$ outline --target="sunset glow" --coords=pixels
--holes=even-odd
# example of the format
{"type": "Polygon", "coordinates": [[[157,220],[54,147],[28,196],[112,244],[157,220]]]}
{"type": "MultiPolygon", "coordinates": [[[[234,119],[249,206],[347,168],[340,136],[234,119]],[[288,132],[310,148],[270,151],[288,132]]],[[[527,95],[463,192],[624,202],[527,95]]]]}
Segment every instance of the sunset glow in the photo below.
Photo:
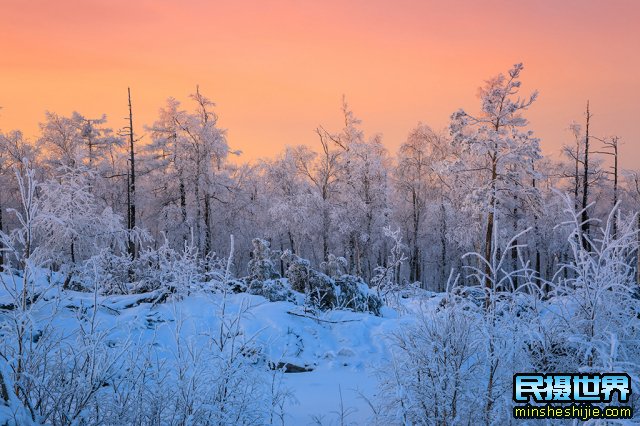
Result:
{"type": "Polygon", "coordinates": [[[0,0],[0,426],[134,425],[147,426],[515,424],[521,419],[557,424],[593,423],[640,424],[640,231],[640,0],[0,0]]]}
{"type": "Polygon", "coordinates": [[[114,129],[125,125],[127,85],[132,89],[137,133],[153,122],[158,109],[170,95],[185,102],[196,85],[216,103],[221,125],[228,129],[230,148],[242,150],[245,161],[276,154],[285,145],[316,144],[315,126],[322,124],[331,129],[340,125],[339,103],[344,93],[369,133],[382,133],[387,147],[394,152],[412,127],[420,121],[444,129],[452,112],[460,107],[477,111],[477,90],[483,80],[507,69],[514,62],[525,62],[523,91],[540,90],[540,99],[530,110],[531,127],[541,139],[545,153],[553,154],[571,138],[566,129],[571,120],[583,121],[586,99],[591,101],[593,134],[601,136],[618,135],[622,141],[622,166],[635,168],[640,157],[639,133],[636,123],[640,80],[639,31],[640,3],[632,1],[545,1],[528,2],[498,1],[330,1],[316,2],[298,1],[238,2],[89,0],[34,1],[2,0],[0,12],[0,130],[20,129],[33,138],[46,109],[67,115],[76,110],[90,117],[106,113],[114,129]]]}

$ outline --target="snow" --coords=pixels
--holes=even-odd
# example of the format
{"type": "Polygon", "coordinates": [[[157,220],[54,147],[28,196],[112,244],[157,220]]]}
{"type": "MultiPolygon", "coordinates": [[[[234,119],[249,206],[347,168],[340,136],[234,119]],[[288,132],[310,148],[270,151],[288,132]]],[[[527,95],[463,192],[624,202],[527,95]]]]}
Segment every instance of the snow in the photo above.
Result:
{"type": "Polygon", "coordinates": [[[285,383],[293,389],[299,390],[295,392],[297,401],[287,406],[288,418],[288,424],[297,425],[312,423],[314,419],[322,419],[322,424],[338,424],[341,402],[340,398],[342,394],[342,403],[347,413],[346,417],[347,423],[366,424],[371,414],[366,401],[363,396],[370,398],[374,395],[377,383],[370,371],[363,367],[343,367],[339,365],[321,365],[314,372],[287,375],[285,383]]]}
{"type": "MultiPolygon", "coordinates": [[[[215,335],[221,324],[221,308],[229,318],[240,314],[243,339],[262,349],[265,362],[286,363],[307,368],[313,371],[283,374],[283,384],[293,396],[285,404],[285,424],[296,425],[314,423],[331,424],[339,421],[341,414],[349,423],[364,424],[371,413],[368,404],[375,396],[377,386],[376,369],[390,360],[388,335],[415,320],[410,316],[402,316],[388,306],[383,309],[383,316],[347,311],[314,312],[290,302],[270,302],[261,296],[245,294],[199,293],[154,304],[147,301],[157,299],[157,293],[104,296],[60,289],[58,287],[49,291],[32,312],[37,323],[45,323],[52,317],[53,327],[59,335],[66,336],[71,341],[79,323],[93,315],[94,296],[99,306],[94,318],[98,333],[104,332],[109,345],[113,347],[125,347],[133,342],[140,347],[150,344],[156,347],[158,356],[169,359],[176,354],[179,339],[204,346],[208,340],[200,337],[215,335]]],[[[45,277],[41,277],[38,287],[46,287],[45,277]]]]}
{"type": "MultiPolygon", "coordinates": [[[[332,311],[321,316],[319,320],[290,314],[306,314],[299,307],[289,302],[269,302],[262,297],[243,294],[228,295],[229,311],[237,312],[241,306],[250,306],[242,324],[247,336],[254,336],[265,350],[268,359],[314,368],[311,372],[284,374],[284,385],[291,390],[294,397],[286,407],[286,424],[297,425],[312,423],[314,417],[336,422],[340,408],[340,390],[342,393],[343,403],[349,410],[348,421],[363,425],[371,414],[363,397],[373,398],[377,386],[374,373],[377,366],[389,357],[387,335],[411,319],[377,317],[370,314],[341,311],[332,311]]],[[[197,296],[189,297],[173,306],[167,305],[155,309],[141,308],[135,316],[146,318],[153,312],[159,312],[156,317],[171,318],[172,310],[197,324],[200,330],[215,327],[216,319],[212,314],[219,305],[222,295],[212,295],[208,297],[197,296]]],[[[158,333],[171,326],[162,322],[157,329],[158,333]]],[[[126,323],[130,323],[130,318],[121,318],[126,323]]],[[[395,313],[388,308],[386,312],[391,314],[395,313]]],[[[169,344],[166,337],[163,344],[169,344]]]]}

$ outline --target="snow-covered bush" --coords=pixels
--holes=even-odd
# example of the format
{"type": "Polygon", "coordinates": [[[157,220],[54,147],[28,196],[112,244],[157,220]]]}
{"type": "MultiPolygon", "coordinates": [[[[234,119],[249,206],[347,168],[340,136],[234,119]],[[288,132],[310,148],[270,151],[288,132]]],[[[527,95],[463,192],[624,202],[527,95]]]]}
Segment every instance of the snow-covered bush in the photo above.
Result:
{"type": "Polygon", "coordinates": [[[257,238],[252,240],[253,248],[251,259],[248,263],[249,276],[242,280],[243,284],[238,282],[233,283],[232,287],[234,291],[246,291],[252,294],[263,296],[271,302],[280,301],[288,301],[295,302],[296,298],[287,280],[280,277],[275,268],[269,242],[262,239],[257,238]]]}
{"type": "Polygon", "coordinates": [[[272,302],[281,301],[285,301],[296,302],[296,297],[289,285],[287,280],[278,278],[279,279],[273,279],[262,281],[255,279],[249,283],[247,290],[248,293],[262,296],[272,302]]]}
{"type": "Polygon", "coordinates": [[[482,348],[482,341],[476,337],[480,328],[479,317],[473,310],[465,309],[465,304],[449,304],[445,309],[434,313],[422,312],[418,317],[417,323],[394,334],[391,338],[394,348],[392,361],[381,369],[380,408],[375,422],[379,424],[418,424],[435,425],[452,424],[477,417],[477,409],[482,403],[482,393],[478,388],[477,376],[482,370],[482,360],[476,355],[482,348]]]}
{"type": "MultiPolygon", "coordinates": [[[[174,316],[176,320],[171,331],[170,351],[154,350],[156,360],[152,362],[152,369],[163,373],[161,389],[166,397],[157,408],[159,424],[238,425],[263,425],[271,415],[268,366],[261,362],[260,350],[255,341],[255,336],[245,334],[240,320],[247,314],[248,306],[231,307],[227,303],[226,296],[222,296],[213,315],[220,320],[217,327],[210,329],[200,326],[189,318],[188,312],[175,311],[174,316]]],[[[159,391],[153,382],[148,390],[153,393],[159,391]]]]}
{"type": "Polygon", "coordinates": [[[610,371],[624,371],[631,375],[634,383],[638,383],[640,372],[640,301],[635,295],[638,289],[633,268],[629,262],[638,248],[638,231],[636,227],[636,216],[622,217],[616,208],[611,212],[607,220],[595,236],[585,235],[582,229],[581,212],[576,212],[567,199],[570,220],[563,225],[571,227],[569,242],[573,260],[562,267],[569,270],[568,278],[564,279],[560,270],[557,274],[558,282],[552,293],[555,301],[551,307],[553,313],[549,320],[558,328],[560,341],[567,342],[568,349],[576,363],[573,368],[579,371],[591,372],[610,371]]]}
{"type": "Polygon", "coordinates": [[[134,267],[134,263],[127,254],[116,255],[109,250],[105,250],[88,260],[81,269],[80,278],[81,282],[99,286],[100,292],[107,295],[114,294],[128,294],[132,289],[130,284],[134,267]],[[94,278],[99,276],[99,282],[93,282],[94,278]]]}
{"type": "Polygon", "coordinates": [[[371,281],[371,285],[376,291],[378,297],[388,304],[392,304],[395,309],[402,309],[402,305],[399,300],[402,295],[402,293],[416,286],[409,282],[400,280],[400,270],[403,264],[407,259],[404,251],[406,247],[402,242],[402,238],[400,234],[400,229],[392,230],[390,226],[383,227],[383,234],[393,242],[390,254],[383,265],[378,265],[375,269],[375,274],[371,281]]]}
{"type": "Polygon", "coordinates": [[[380,310],[383,305],[382,301],[375,292],[369,289],[368,285],[359,277],[344,274],[334,280],[339,289],[338,300],[338,305],[340,308],[363,312],[370,312],[376,315],[380,315],[380,310]]]}
{"type": "Polygon", "coordinates": [[[335,309],[338,305],[338,298],[339,290],[334,281],[324,274],[314,270],[309,270],[307,285],[306,286],[307,290],[305,294],[307,298],[307,303],[313,306],[316,306],[322,309],[335,309]]]}
{"type": "Polygon", "coordinates": [[[57,298],[49,300],[46,296],[52,285],[44,280],[43,267],[49,263],[49,253],[35,246],[41,230],[38,225],[42,219],[41,206],[36,195],[38,184],[35,178],[35,172],[26,160],[22,162],[23,169],[15,169],[21,203],[20,208],[12,211],[20,225],[9,233],[5,233],[0,228],[0,249],[4,254],[8,254],[11,260],[0,275],[0,292],[2,303],[0,311],[0,358],[4,361],[0,364],[2,403],[11,411],[1,410],[8,414],[12,414],[8,421],[23,424],[18,420],[21,416],[25,424],[38,421],[37,414],[30,398],[31,392],[37,387],[34,372],[39,369],[49,352],[49,348],[58,341],[51,326],[51,320],[57,313],[57,298]],[[38,303],[45,305],[47,314],[44,319],[36,317],[36,307],[38,303]],[[27,411],[30,416],[26,420],[23,416],[27,411]]]}
{"type": "Polygon", "coordinates": [[[491,259],[485,259],[481,254],[471,253],[466,256],[477,258],[479,266],[470,268],[469,278],[476,281],[477,287],[460,287],[452,273],[447,287],[448,291],[436,310],[419,314],[417,324],[394,336],[397,348],[392,363],[384,368],[382,386],[394,392],[396,412],[389,406],[378,414],[392,417],[395,422],[439,425],[462,422],[477,417],[480,424],[503,424],[511,419],[513,373],[532,370],[534,363],[530,345],[538,340],[538,334],[541,329],[540,294],[533,285],[533,271],[524,263],[520,269],[508,272],[504,265],[511,261],[511,252],[522,248],[515,243],[520,233],[501,250],[495,244],[491,259]],[[521,284],[517,288],[511,285],[517,281],[521,284]]]}
{"type": "Polygon", "coordinates": [[[41,195],[38,199],[40,214],[35,226],[39,228],[38,246],[47,252],[55,265],[71,267],[106,248],[112,251],[124,250],[128,235],[122,223],[123,218],[102,204],[92,189],[91,184],[95,179],[95,172],[85,167],[61,167],[55,179],[51,179],[39,185],[41,195]]]}
{"type": "Polygon", "coordinates": [[[197,290],[220,291],[224,288],[225,277],[224,262],[212,255],[205,258],[199,257],[198,252],[194,245],[185,243],[181,251],[173,250],[166,240],[158,249],[148,248],[140,252],[137,258],[133,260],[126,252],[118,255],[106,250],[88,260],[83,266],[80,279],[86,284],[97,284],[103,294],[118,294],[141,293],[156,291],[185,295],[197,290]],[[94,276],[100,278],[94,283],[94,276]],[[94,274],[95,267],[99,272],[94,274]]]}
{"type": "Polygon", "coordinates": [[[185,244],[181,251],[176,251],[166,242],[157,250],[149,249],[141,253],[136,262],[137,270],[137,280],[133,292],[146,292],[160,289],[172,293],[178,293],[184,296],[197,289],[204,280],[200,266],[197,248],[193,245],[185,244]]]}
{"type": "Polygon", "coordinates": [[[0,426],[35,426],[39,424],[34,421],[30,412],[24,405],[14,392],[15,386],[11,379],[11,374],[6,361],[0,357],[0,426]]]}
{"type": "Polygon", "coordinates": [[[324,309],[332,309],[337,306],[338,298],[338,290],[333,280],[328,276],[320,272],[313,270],[310,266],[310,262],[288,251],[281,256],[289,265],[285,275],[288,279],[292,289],[306,295],[308,304],[324,309]]]}
{"type": "Polygon", "coordinates": [[[321,267],[327,275],[335,279],[341,276],[347,272],[348,262],[344,257],[339,256],[329,253],[327,257],[327,260],[321,263],[321,267]]]}
{"type": "Polygon", "coordinates": [[[500,297],[500,309],[490,311],[466,298],[452,296],[439,309],[421,312],[415,324],[393,335],[393,360],[381,369],[381,385],[384,391],[379,401],[383,409],[376,414],[380,423],[426,424],[433,425],[465,423],[470,419],[477,419],[478,424],[504,424],[512,418],[511,402],[513,373],[533,370],[533,364],[527,343],[538,328],[537,311],[525,315],[521,312],[519,297],[500,297]]]}
{"type": "Polygon", "coordinates": [[[272,258],[269,242],[262,239],[256,238],[252,240],[253,250],[251,259],[248,263],[248,267],[249,277],[251,281],[255,280],[262,281],[270,280],[280,278],[280,276],[276,271],[272,258]]]}
{"type": "MultiPolygon", "coordinates": [[[[181,300],[172,299],[158,308],[135,306],[127,302],[121,312],[105,306],[106,300],[95,286],[93,296],[68,297],[59,311],[51,312],[51,303],[44,301],[34,303],[30,315],[41,319],[25,337],[23,345],[26,349],[20,355],[18,342],[2,316],[0,355],[0,425],[20,426],[34,424],[70,425],[95,424],[115,425],[126,424],[149,425],[264,425],[284,417],[283,408],[290,394],[282,384],[282,371],[272,369],[256,336],[245,331],[243,323],[251,308],[237,299],[231,303],[225,294],[203,292],[181,300]],[[203,317],[192,317],[204,303],[211,308],[210,314],[203,317]],[[113,323],[120,315],[127,316],[126,325],[113,323]],[[139,316],[148,318],[145,323],[140,323],[139,316]],[[22,359],[18,370],[16,359],[22,359]]],[[[136,296],[119,297],[123,302],[136,296]]]]}
{"type": "MultiPolygon", "coordinates": [[[[382,302],[380,298],[372,292],[362,279],[352,275],[344,274],[334,279],[323,273],[312,269],[309,261],[287,251],[281,256],[289,265],[285,275],[294,290],[305,294],[308,304],[323,309],[333,309],[340,308],[363,312],[369,312],[379,315],[382,302]]],[[[335,272],[340,269],[334,268],[335,272]]]]}

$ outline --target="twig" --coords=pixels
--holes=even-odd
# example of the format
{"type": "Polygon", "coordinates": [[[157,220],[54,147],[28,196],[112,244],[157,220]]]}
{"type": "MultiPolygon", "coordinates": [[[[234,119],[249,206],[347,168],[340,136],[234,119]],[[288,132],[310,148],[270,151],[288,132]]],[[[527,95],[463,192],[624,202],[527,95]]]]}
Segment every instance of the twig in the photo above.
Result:
{"type": "Polygon", "coordinates": [[[319,322],[323,322],[335,324],[360,321],[359,319],[345,320],[336,321],[332,320],[327,320],[312,316],[296,313],[291,311],[287,311],[288,314],[300,317],[307,318],[315,320],[319,322]]]}

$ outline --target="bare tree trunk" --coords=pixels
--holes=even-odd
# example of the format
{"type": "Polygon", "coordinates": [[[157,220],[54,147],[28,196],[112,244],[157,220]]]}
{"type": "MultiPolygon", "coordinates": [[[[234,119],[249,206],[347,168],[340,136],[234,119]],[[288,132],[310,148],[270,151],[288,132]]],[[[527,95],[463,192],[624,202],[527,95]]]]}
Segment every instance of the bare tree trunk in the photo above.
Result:
{"type": "Polygon", "coordinates": [[[446,267],[447,259],[447,242],[446,240],[447,230],[446,209],[444,203],[441,203],[441,218],[442,222],[440,239],[441,241],[441,271],[440,284],[438,289],[442,291],[445,290],[447,275],[446,267]]]}
{"type": "Polygon", "coordinates": [[[131,196],[130,187],[130,171],[127,167],[127,175],[126,173],[127,181],[127,229],[131,231],[131,217],[130,213],[131,209],[131,199],[130,194],[131,196]]]}
{"type": "Polygon", "coordinates": [[[414,282],[421,281],[420,272],[420,250],[418,246],[414,240],[413,244],[413,248],[411,253],[410,268],[410,272],[409,281],[414,282]]]}
{"type": "Polygon", "coordinates": [[[211,250],[212,246],[212,232],[211,228],[210,198],[208,192],[206,195],[205,193],[204,208],[205,234],[205,247],[204,252],[205,256],[208,255],[211,250]]]}
{"type": "Polygon", "coordinates": [[[356,264],[357,268],[356,271],[358,276],[362,276],[363,272],[362,271],[362,258],[361,249],[360,245],[359,240],[356,235],[355,243],[356,253],[356,264]]]}
{"type": "MultiPolygon", "coordinates": [[[[491,184],[492,188],[489,208],[490,208],[487,219],[485,242],[485,258],[487,262],[485,269],[485,273],[487,277],[491,274],[489,265],[491,261],[493,249],[493,242],[494,226],[496,203],[496,191],[497,169],[497,154],[495,151],[492,157],[492,167],[491,184]]],[[[485,277],[485,287],[490,290],[492,285],[489,279],[485,277]]],[[[486,308],[488,308],[490,302],[488,296],[486,299],[486,308]]]]}
{"type": "Polygon", "coordinates": [[[637,265],[636,276],[637,284],[640,285],[640,214],[638,214],[637,222],[638,228],[638,232],[637,237],[638,241],[637,256],[637,265]]]}
{"type": "Polygon", "coordinates": [[[181,176],[180,179],[179,186],[180,200],[180,204],[182,220],[186,223],[187,218],[186,199],[186,194],[184,180],[181,176]]]}
{"type": "MultiPolygon", "coordinates": [[[[90,168],[94,167],[93,166],[93,140],[90,131],[87,137],[89,164],[90,168]]],[[[87,120],[87,124],[90,129],[91,124],[91,120],[87,120]]]]}
{"type": "Polygon", "coordinates": [[[583,182],[582,205],[582,212],[581,217],[582,227],[582,244],[584,249],[589,250],[590,248],[587,238],[589,234],[589,227],[587,209],[588,201],[589,179],[589,144],[590,140],[589,131],[590,120],[591,116],[589,106],[589,101],[587,101],[586,114],[585,144],[584,151],[584,167],[583,182]]]}
{"type": "Polygon", "coordinates": [[[187,213],[186,200],[186,191],[184,182],[184,178],[182,176],[182,172],[180,172],[179,183],[180,208],[181,212],[182,226],[182,234],[183,244],[187,242],[188,238],[187,213]]]}
{"type": "Polygon", "coordinates": [[[579,179],[579,153],[580,149],[579,142],[579,138],[575,138],[577,139],[576,146],[575,160],[574,181],[574,207],[576,211],[578,209],[579,191],[580,184],[579,179]]]}
{"type": "MultiPolygon", "coordinates": [[[[4,272],[4,252],[3,248],[4,248],[2,241],[0,241],[0,272],[4,272]]],[[[0,232],[4,231],[3,230],[3,221],[2,204],[0,201],[0,232]]]]}
{"type": "Polygon", "coordinates": [[[493,341],[493,336],[489,336],[489,348],[490,368],[488,380],[486,393],[485,418],[485,423],[487,426],[491,425],[491,414],[493,407],[494,402],[493,397],[493,392],[495,376],[499,361],[498,359],[494,359],[495,355],[495,351],[493,341]]]}
{"type": "MultiPolygon", "coordinates": [[[[540,281],[541,277],[541,258],[539,245],[540,239],[539,223],[539,219],[537,213],[534,216],[534,220],[535,254],[535,270],[537,274],[537,277],[540,281]]],[[[532,186],[535,190],[537,188],[537,184],[536,179],[534,174],[532,181],[532,186]]],[[[531,168],[535,171],[535,163],[533,163],[531,168]]]]}
{"type": "MultiPolygon", "coordinates": [[[[280,276],[283,277],[284,277],[285,272],[283,256],[279,256],[280,272],[280,276]]],[[[282,236],[280,236],[280,252],[283,253],[284,253],[285,249],[284,248],[284,244],[282,236]]]]}
{"type": "MultiPolygon", "coordinates": [[[[614,209],[618,202],[618,138],[614,137],[612,141],[612,145],[614,152],[614,178],[613,199],[613,203],[614,209]]],[[[613,225],[613,235],[615,239],[617,236],[618,217],[618,213],[616,210],[613,225]]]]}
{"type": "Polygon", "coordinates": [[[322,235],[323,253],[323,260],[326,261],[328,260],[329,248],[329,236],[328,238],[329,230],[328,211],[323,211],[323,231],[322,235]]]}
{"type": "Polygon", "coordinates": [[[6,385],[6,382],[3,375],[2,371],[0,371],[0,399],[6,403],[8,403],[9,399],[9,391],[6,385]]]}
{"type": "MultiPolygon", "coordinates": [[[[512,266],[514,271],[518,269],[518,249],[517,247],[518,243],[517,238],[514,242],[514,246],[511,251],[512,262],[513,264],[512,266]]],[[[513,212],[513,231],[514,235],[518,232],[517,226],[517,219],[518,211],[517,207],[514,207],[513,212]]],[[[516,273],[513,278],[514,278],[514,284],[515,288],[518,288],[518,277],[516,273]]],[[[514,195],[514,202],[517,203],[517,197],[518,196],[514,195]]]]}
{"type": "Polygon", "coordinates": [[[421,281],[420,270],[420,253],[418,237],[419,231],[420,213],[417,200],[417,195],[414,188],[412,194],[412,204],[413,210],[412,214],[413,222],[413,242],[413,248],[410,263],[410,281],[414,282],[421,281]]]}
{"type": "Polygon", "coordinates": [[[195,222],[197,243],[198,249],[201,250],[202,248],[201,230],[202,210],[200,202],[200,186],[201,164],[200,154],[198,150],[196,160],[196,168],[195,185],[194,192],[196,204],[196,215],[195,222]]]}
{"type": "MultiPolygon", "coordinates": [[[[136,176],[135,171],[134,132],[132,114],[131,92],[129,87],[128,89],[129,124],[129,155],[130,167],[129,176],[128,197],[129,203],[128,219],[129,231],[133,230],[136,225],[136,215],[135,192],[135,180],[136,176]]],[[[128,252],[131,257],[135,259],[136,257],[136,250],[135,241],[130,237],[128,245],[128,252]]]]}
{"type": "Polygon", "coordinates": [[[372,277],[373,268],[371,261],[371,242],[373,215],[370,211],[367,215],[367,224],[366,228],[367,236],[367,240],[362,245],[360,259],[361,257],[361,268],[366,268],[366,270],[362,270],[362,273],[366,281],[369,282],[372,277]]]}
{"type": "Polygon", "coordinates": [[[356,255],[356,243],[354,233],[353,235],[353,231],[350,235],[349,240],[350,263],[351,265],[351,274],[353,275],[357,275],[358,271],[356,255]]]}
{"type": "Polygon", "coordinates": [[[296,254],[295,243],[292,232],[290,231],[288,231],[288,235],[290,246],[290,248],[291,252],[295,254],[295,252],[296,254]]]}
{"type": "MultiPolygon", "coordinates": [[[[493,247],[492,245],[493,235],[494,215],[493,208],[488,214],[487,221],[485,241],[485,257],[487,261],[490,261],[492,254],[493,247]]],[[[496,203],[495,202],[492,195],[492,204],[496,203]]],[[[490,285],[490,283],[487,283],[488,288],[490,285]]]]}

